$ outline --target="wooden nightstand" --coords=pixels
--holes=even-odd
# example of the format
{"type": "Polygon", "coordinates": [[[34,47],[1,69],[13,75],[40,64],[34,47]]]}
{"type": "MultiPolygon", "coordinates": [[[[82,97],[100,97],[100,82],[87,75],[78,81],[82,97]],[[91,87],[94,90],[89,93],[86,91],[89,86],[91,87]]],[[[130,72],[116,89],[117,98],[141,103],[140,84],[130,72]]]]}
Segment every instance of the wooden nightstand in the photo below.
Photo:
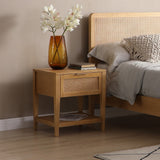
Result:
{"type": "MultiPolygon", "coordinates": [[[[39,122],[50,126],[54,127],[55,132],[55,136],[59,136],[59,128],[62,127],[77,125],[91,124],[96,123],[101,123],[101,128],[104,132],[105,128],[105,110],[106,88],[106,70],[102,69],[86,70],[77,70],[71,69],[57,70],[53,70],[48,68],[46,69],[34,69],[33,72],[33,98],[34,120],[34,129],[37,130],[37,125],[39,122]],[[76,121],[61,121],[59,120],[60,116],[60,101],[61,97],[85,96],[86,95],[90,96],[89,97],[89,106],[88,117],[82,120],[76,121]],[[54,116],[39,116],[38,113],[38,96],[39,94],[53,97],[54,101],[54,116]],[[94,116],[93,110],[94,110],[93,106],[91,104],[91,99],[92,95],[100,95],[100,117],[94,116]]],[[[80,105],[79,110],[79,112],[82,112],[82,108],[80,105]]]]}

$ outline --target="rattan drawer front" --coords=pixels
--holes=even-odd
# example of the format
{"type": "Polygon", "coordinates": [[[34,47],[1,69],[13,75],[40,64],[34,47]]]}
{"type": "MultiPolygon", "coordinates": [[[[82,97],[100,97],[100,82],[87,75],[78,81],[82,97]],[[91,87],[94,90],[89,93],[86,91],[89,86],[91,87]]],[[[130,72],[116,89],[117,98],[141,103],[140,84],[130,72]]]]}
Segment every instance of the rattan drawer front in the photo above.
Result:
{"type": "Polygon", "coordinates": [[[83,73],[81,74],[77,74],[65,75],[61,76],[61,96],[64,97],[72,96],[87,95],[99,94],[100,92],[101,86],[100,88],[101,82],[101,74],[99,73],[83,73]]]}

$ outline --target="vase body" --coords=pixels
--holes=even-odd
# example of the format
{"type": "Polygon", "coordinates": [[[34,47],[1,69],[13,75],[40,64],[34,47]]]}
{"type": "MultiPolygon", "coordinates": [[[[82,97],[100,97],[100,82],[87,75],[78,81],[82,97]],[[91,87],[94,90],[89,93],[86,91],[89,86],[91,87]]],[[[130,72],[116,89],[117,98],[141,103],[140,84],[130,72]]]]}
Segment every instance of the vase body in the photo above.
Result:
{"type": "Polygon", "coordinates": [[[50,38],[49,47],[48,56],[48,60],[49,66],[53,69],[64,69],[67,65],[67,60],[68,62],[67,56],[67,52],[66,47],[65,40],[64,36],[51,36],[50,38]]]}

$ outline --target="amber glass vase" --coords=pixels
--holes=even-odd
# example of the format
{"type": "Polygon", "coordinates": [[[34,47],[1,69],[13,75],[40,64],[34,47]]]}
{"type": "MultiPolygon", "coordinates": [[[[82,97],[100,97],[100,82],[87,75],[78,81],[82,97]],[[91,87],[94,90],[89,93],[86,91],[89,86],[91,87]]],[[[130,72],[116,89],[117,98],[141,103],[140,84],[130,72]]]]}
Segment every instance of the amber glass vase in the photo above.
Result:
{"type": "Polygon", "coordinates": [[[64,69],[67,65],[67,52],[66,47],[65,40],[64,36],[51,36],[50,38],[48,56],[48,60],[49,66],[53,69],[64,69]]]}

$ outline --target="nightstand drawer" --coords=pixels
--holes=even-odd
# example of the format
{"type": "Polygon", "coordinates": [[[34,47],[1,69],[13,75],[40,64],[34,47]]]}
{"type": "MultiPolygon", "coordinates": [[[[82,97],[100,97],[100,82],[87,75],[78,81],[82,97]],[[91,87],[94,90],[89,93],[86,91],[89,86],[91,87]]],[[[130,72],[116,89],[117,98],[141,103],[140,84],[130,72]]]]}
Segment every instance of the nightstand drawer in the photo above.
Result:
{"type": "Polygon", "coordinates": [[[101,73],[86,73],[82,72],[84,73],[79,73],[64,75],[61,76],[61,95],[62,97],[75,96],[86,95],[90,95],[99,94],[101,91],[101,73]]]}

